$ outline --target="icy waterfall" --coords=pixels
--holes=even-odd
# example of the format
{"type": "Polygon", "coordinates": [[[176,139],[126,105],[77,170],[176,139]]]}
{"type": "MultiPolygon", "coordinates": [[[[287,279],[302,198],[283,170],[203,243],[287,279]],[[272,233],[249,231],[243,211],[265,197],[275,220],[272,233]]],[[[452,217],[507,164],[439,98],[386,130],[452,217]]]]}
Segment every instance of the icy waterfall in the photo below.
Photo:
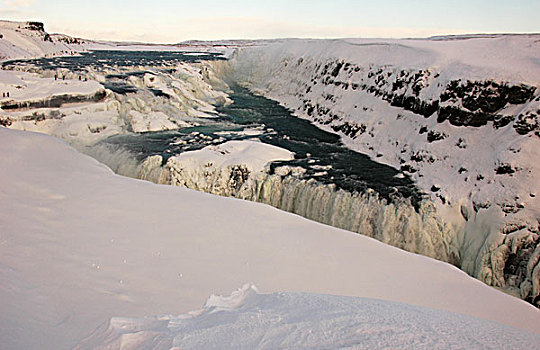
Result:
{"type": "Polygon", "coordinates": [[[365,235],[405,250],[459,265],[460,261],[458,249],[455,244],[456,232],[438,217],[432,204],[424,200],[416,210],[408,199],[399,199],[389,203],[372,190],[361,194],[348,192],[312,179],[304,179],[291,175],[270,174],[268,170],[263,172],[252,173],[242,164],[220,167],[216,167],[209,163],[196,166],[186,166],[172,157],[164,165],[162,156],[150,156],[140,162],[122,148],[112,149],[110,145],[97,145],[85,152],[106,164],[115,172],[122,175],[158,183],[184,187],[217,195],[237,198],[267,204],[279,209],[322,223],[365,235]]]}

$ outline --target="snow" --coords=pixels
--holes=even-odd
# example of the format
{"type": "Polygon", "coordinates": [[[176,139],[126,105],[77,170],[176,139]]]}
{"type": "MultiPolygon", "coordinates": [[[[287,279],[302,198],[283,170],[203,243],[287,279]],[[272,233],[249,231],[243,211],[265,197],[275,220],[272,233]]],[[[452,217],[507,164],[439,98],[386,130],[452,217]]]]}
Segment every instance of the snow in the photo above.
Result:
{"type": "MultiPolygon", "coordinates": [[[[10,203],[0,212],[0,342],[2,348],[61,348],[97,346],[150,344],[156,339],[184,347],[238,342],[239,334],[251,331],[248,345],[260,345],[261,334],[272,334],[267,346],[298,346],[306,343],[282,334],[303,337],[314,324],[310,312],[329,322],[311,340],[334,348],[337,340],[323,335],[344,330],[351,343],[375,341],[346,327],[363,314],[377,338],[391,347],[397,342],[416,345],[442,343],[457,347],[474,345],[534,348],[539,338],[499,324],[539,333],[539,312],[530,305],[488,287],[449,265],[402,251],[361,236],[316,223],[257,204],[211,196],[179,188],[167,188],[113,175],[106,167],[47,136],[0,128],[0,203],[10,203]],[[247,286],[230,299],[212,296],[203,311],[179,316],[147,316],[185,313],[200,306],[207,295],[225,293],[250,280],[265,292],[288,291],[275,294],[259,294],[247,286]],[[387,318],[413,320],[415,333],[397,320],[382,324],[377,321],[385,308],[393,310],[387,318]],[[290,320],[291,327],[274,323],[277,316],[290,320]],[[255,313],[260,321],[255,328],[248,325],[255,313]],[[347,295],[364,299],[311,294],[347,295]],[[439,310],[461,313],[451,315],[439,310]]],[[[505,281],[505,264],[510,254],[520,254],[534,244],[534,228],[539,219],[538,188],[538,140],[531,135],[517,136],[512,128],[467,128],[439,122],[393,106],[369,93],[357,94],[337,86],[311,85],[311,92],[305,92],[317,65],[346,59],[366,70],[349,77],[339,73],[335,80],[355,79],[379,69],[393,77],[397,70],[427,70],[420,97],[426,100],[438,97],[446,83],[453,79],[498,81],[539,86],[538,35],[499,35],[423,40],[350,39],[325,41],[297,40],[259,42],[221,42],[217,50],[233,58],[234,72],[228,62],[178,65],[172,73],[150,70],[146,75],[129,77],[129,83],[142,90],[125,96],[108,91],[102,102],[91,101],[101,90],[106,75],[120,72],[115,68],[84,72],[87,82],[66,71],[66,80],[54,80],[51,71],[32,73],[0,71],[0,89],[20,106],[36,102],[45,104],[54,97],[82,97],[82,102],[53,107],[2,111],[1,121],[16,129],[36,131],[53,135],[81,148],[115,134],[175,129],[217,117],[215,105],[230,103],[222,77],[239,79],[253,90],[277,100],[306,118],[301,109],[303,97],[328,108],[346,123],[364,122],[368,131],[356,139],[344,135],[344,143],[398,168],[403,147],[407,155],[424,154],[436,161],[412,163],[419,171],[411,176],[427,191],[435,184],[442,189],[433,196],[439,214],[454,226],[456,234],[449,243],[446,229],[441,235],[449,255],[458,247],[462,269],[484,281],[526,297],[540,294],[539,246],[525,258],[524,282],[516,275],[505,281]],[[418,131],[423,127],[448,135],[445,140],[429,143],[418,131]],[[507,163],[520,170],[510,176],[493,175],[493,168],[507,163]],[[149,96],[147,88],[160,89],[170,100],[149,96]],[[499,210],[515,204],[525,208],[507,215],[499,210]],[[518,230],[502,235],[501,225],[516,226],[518,230]],[[475,206],[489,201],[497,205],[476,211],[475,206]],[[256,45],[233,54],[234,47],[256,45]]],[[[87,49],[215,51],[211,45],[195,42],[167,46],[85,41],[62,36],[25,28],[26,23],[0,21],[0,60],[70,54],[87,49]]],[[[293,157],[289,151],[251,141],[232,142],[170,158],[169,169],[177,163],[198,173],[195,179],[221,173],[229,186],[238,187],[248,173],[262,174],[268,161],[293,157]]],[[[393,228],[405,214],[412,218],[406,228],[427,236],[440,226],[428,204],[418,212],[397,206],[380,207],[369,197],[363,205],[384,212],[380,240],[398,245],[401,238],[393,228]],[[412,222],[425,224],[426,230],[417,230],[412,222]]],[[[316,217],[329,215],[328,206],[351,198],[314,187],[310,193],[318,200],[316,217]]],[[[278,175],[265,177],[257,186],[268,202],[287,187],[278,175]]],[[[436,242],[415,236],[411,250],[434,256],[436,242]]],[[[523,105],[506,107],[499,112],[507,116],[537,111],[539,100],[523,105]]],[[[147,159],[145,172],[161,167],[160,156],[147,159]]],[[[277,174],[299,173],[303,168],[281,167],[277,174]]],[[[327,222],[343,228],[341,217],[334,216],[327,222]]],[[[255,136],[260,130],[245,132],[255,136]]]]}
{"type": "Polygon", "coordinates": [[[397,348],[404,349],[431,349],[496,348],[531,349],[539,348],[540,335],[529,333],[513,328],[463,315],[404,304],[373,299],[301,293],[286,293],[260,294],[254,285],[247,284],[228,296],[210,296],[203,309],[179,316],[164,315],[137,319],[113,318],[75,348],[126,349],[148,348],[157,349],[221,349],[225,343],[229,348],[242,349],[298,349],[302,348],[377,349],[397,348]]]}
{"type": "Polygon", "coordinates": [[[50,56],[72,54],[79,50],[74,46],[67,45],[66,43],[53,40],[46,40],[45,32],[36,30],[27,29],[27,22],[16,22],[0,20],[0,33],[3,37],[0,40],[0,62],[5,60],[14,59],[34,58],[46,56],[50,56]]]}
{"type": "Polygon", "coordinates": [[[37,348],[59,349],[73,347],[100,325],[114,317],[140,318],[146,315],[181,314],[198,308],[208,294],[225,294],[250,280],[264,293],[280,291],[319,293],[382,299],[462,313],[539,333],[540,314],[534,307],[487,286],[450,265],[393,248],[369,238],[313,222],[263,205],[227,198],[217,197],[185,189],[162,186],[118,176],[96,161],[79,153],[62,142],[49,136],[0,128],[0,144],[3,154],[0,160],[0,202],[9,204],[0,212],[0,274],[2,282],[0,290],[0,341],[6,349],[37,348]]]}
{"type": "MultiPolygon", "coordinates": [[[[152,112],[147,114],[143,114],[137,111],[130,111],[129,116],[133,132],[143,132],[152,131],[171,130],[178,129],[178,124],[171,122],[166,114],[162,112],[152,112]]],[[[188,126],[187,122],[184,126],[188,126]]]]}
{"type": "Polygon", "coordinates": [[[219,145],[212,146],[208,146],[200,150],[185,152],[177,156],[171,157],[169,161],[179,167],[195,169],[200,168],[201,164],[205,164],[209,167],[217,168],[219,169],[236,165],[245,165],[250,172],[262,172],[267,164],[274,161],[283,160],[290,160],[294,158],[294,154],[287,150],[282,148],[259,142],[257,138],[253,140],[235,141],[229,141],[219,145]]]}
{"type": "Polygon", "coordinates": [[[0,70],[0,92],[10,92],[9,97],[5,97],[0,98],[0,106],[12,102],[22,105],[38,101],[45,101],[49,100],[55,96],[61,96],[65,95],[74,96],[93,96],[97,93],[104,90],[103,86],[99,83],[95,81],[82,81],[73,79],[63,80],[61,76],[56,80],[53,78],[42,78],[26,72],[8,71],[0,70]]]}

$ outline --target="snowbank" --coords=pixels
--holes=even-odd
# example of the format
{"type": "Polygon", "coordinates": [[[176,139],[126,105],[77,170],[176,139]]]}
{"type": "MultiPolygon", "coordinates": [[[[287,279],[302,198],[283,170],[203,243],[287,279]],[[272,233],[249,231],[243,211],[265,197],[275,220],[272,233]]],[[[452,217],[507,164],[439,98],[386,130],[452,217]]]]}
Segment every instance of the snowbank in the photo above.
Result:
{"type": "Polygon", "coordinates": [[[399,250],[369,238],[316,223],[263,205],[205,194],[181,188],[161,186],[118,176],[96,161],[79,153],[62,142],[49,136],[0,128],[0,170],[0,201],[7,204],[0,213],[1,236],[0,241],[0,341],[6,349],[33,348],[63,349],[74,346],[101,324],[114,317],[140,318],[146,315],[181,314],[199,308],[205,295],[225,293],[248,281],[255,283],[263,292],[296,291],[377,298],[461,313],[540,333],[540,314],[533,306],[482,284],[451,265],[399,250]]]}
{"type": "Polygon", "coordinates": [[[404,304],[373,299],[301,293],[287,293],[259,294],[253,285],[247,284],[227,297],[213,295],[207,301],[203,309],[185,315],[148,317],[138,319],[114,318],[106,325],[102,326],[90,337],[79,344],[76,349],[98,348],[103,349],[138,349],[142,348],[163,349],[220,349],[224,346],[237,349],[319,349],[324,348],[385,349],[389,348],[412,349],[504,348],[521,349],[532,349],[537,347],[540,341],[540,335],[526,332],[513,328],[463,315],[404,304]]]}
{"type": "Polygon", "coordinates": [[[178,169],[178,171],[196,171],[200,169],[202,164],[208,169],[221,170],[229,167],[243,165],[249,173],[258,173],[263,171],[268,163],[280,160],[290,160],[294,158],[294,154],[286,149],[262,143],[257,139],[252,140],[236,141],[230,141],[214,146],[208,146],[200,150],[196,151],[185,152],[179,155],[169,158],[168,163],[178,169]]]}

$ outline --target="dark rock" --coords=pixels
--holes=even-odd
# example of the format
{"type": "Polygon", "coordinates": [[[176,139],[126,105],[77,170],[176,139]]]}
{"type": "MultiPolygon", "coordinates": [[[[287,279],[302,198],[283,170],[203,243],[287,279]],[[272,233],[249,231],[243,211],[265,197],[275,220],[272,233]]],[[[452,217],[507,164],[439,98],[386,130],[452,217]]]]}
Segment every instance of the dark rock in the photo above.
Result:
{"type": "Polygon", "coordinates": [[[509,104],[523,104],[533,99],[536,88],[531,86],[523,85],[518,85],[510,86],[506,84],[492,81],[470,81],[464,82],[455,80],[448,83],[447,87],[440,97],[440,101],[444,102],[448,101],[453,102],[458,105],[460,101],[463,108],[459,108],[454,106],[444,106],[439,109],[438,121],[441,122],[448,119],[451,124],[458,126],[473,126],[477,127],[485,125],[490,121],[497,119],[496,127],[501,127],[506,125],[512,121],[505,118],[496,118],[495,113],[509,104]]]}
{"type": "Polygon", "coordinates": [[[345,123],[338,125],[332,125],[331,127],[334,131],[339,132],[341,132],[346,135],[354,139],[355,138],[362,134],[366,131],[366,125],[362,124],[358,124],[349,122],[345,122],[345,123]]]}
{"type": "Polygon", "coordinates": [[[12,120],[8,117],[0,117],[0,126],[7,127],[11,126],[12,124],[12,120]]]}
{"type": "Polygon", "coordinates": [[[336,77],[339,73],[344,64],[344,62],[342,61],[338,61],[340,62],[337,62],[336,66],[331,73],[331,76],[336,77]]]}
{"type": "Polygon", "coordinates": [[[432,130],[428,132],[427,137],[428,142],[433,143],[431,142],[442,140],[446,138],[447,136],[446,134],[438,132],[432,130]]]}
{"type": "Polygon", "coordinates": [[[540,131],[540,110],[539,110],[535,112],[530,112],[526,114],[521,114],[517,117],[515,122],[513,126],[517,133],[521,135],[525,135],[533,131],[540,131]]]}
{"type": "Polygon", "coordinates": [[[488,201],[484,202],[485,203],[477,202],[473,200],[473,208],[475,212],[477,212],[481,209],[486,209],[490,207],[491,205],[492,204],[488,201]]]}
{"type": "Polygon", "coordinates": [[[30,21],[28,22],[26,22],[26,26],[25,29],[27,29],[37,31],[44,31],[44,25],[42,22],[30,21]]]}
{"type": "Polygon", "coordinates": [[[59,95],[53,96],[47,100],[35,101],[28,102],[24,101],[16,102],[18,101],[8,101],[1,105],[0,107],[5,110],[10,110],[30,108],[49,108],[53,107],[56,108],[61,106],[67,103],[74,103],[91,101],[96,102],[100,101],[106,97],[106,92],[103,90],[101,90],[90,96],[84,96],[82,95],[76,96],[65,94],[67,95],[59,95]]]}
{"type": "MultiPolygon", "coordinates": [[[[519,288],[522,282],[526,280],[528,276],[527,267],[533,253],[540,242],[539,237],[531,234],[531,239],[529,239],[520,243],[518,249],[516,249],[509,254],[505,262],[504,270],[504,277],[510,287],[519,288]]],[[[525,227],[521,225],[514,225],[509,231],[507,228],[503,229],[503,233],[509,234],[525,227]]],[[[530,301],[528,302],[533,302],[532,297],[530,301]]]]}
{"type": "Polygon", "coordinates": [[[495,115],[493,121],[493,126],[498,129],[506,126],[512,122],[515,118],[514,116],[508,115],[504,116],[500,115],[495,115]]]}
{"type": "Polygon", "coordinates": [[[415,173],[417,170],[410,165],[409,164],[405,164],[400,167],[401,171],[411,173],[415,173]]]}
{"type": "Polygon", "coordinates": [[[502,164],[495,169],[497,175],[507,174],[511,174],[515,173],[515,170],[511,165],[507,164],[502,164]]]}
{"type": "Polygon", "coordinates": [[[467,221],[468,221],[470,216],[469,209],[465,206],[461,205],[460,207],[460,211],[463,218],[467,221]]]}

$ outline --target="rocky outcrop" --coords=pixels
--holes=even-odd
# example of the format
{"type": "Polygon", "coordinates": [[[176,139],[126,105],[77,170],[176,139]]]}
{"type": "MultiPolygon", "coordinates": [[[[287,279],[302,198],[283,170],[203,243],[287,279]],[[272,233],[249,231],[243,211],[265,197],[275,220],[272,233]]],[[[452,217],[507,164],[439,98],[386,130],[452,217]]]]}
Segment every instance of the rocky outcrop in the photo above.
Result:
{"type": "MultiPolygon", "coordinates": [[[[346,90],[363,91],[373,95],[387,102],[392,106],[399,107],[428,118],[435,115],[439,124],[447,120],[453,125],[480,127],[492,122],[494,127],[504,127],[517,119],[516,132],[523,134],[538,130],[538,123],[533,114],[522,116],[498,114],[506,107],[513,105],[522,105],[533,101],[538,88],[524,84],[515,85],[505,82],[497,82],[492,80],[478,81],[451,80],[447,82],[444,89],[440,89],[441,82],[436,81],[440,74],[428,69],[414,70],[399,69],[395,67],[379,66],[362,67],[342,60],[332,60],[324,64],[319,64],[314,67],[314,71],[309,81],[314,84],[320,83],[326,86],[332,85],[346,90]],[[432,94],[428,97],[423,90],[434,90],[434,85],[439,85],[439,93],[432,94]]],[[[339,119],[339,117],[313,103],[311,99],[304,99],[304,112],[315,118],[319,117],[321,124],[329,124],[339,119]]],[[[337,127],[334,131],[350,130],[346,123],[337,127]]],[[[310,84],[306,84],[306,96],[312,91],[310,84]]],[[[325,95],[325,100],[331,100],[333,95],[325,95]]],[[[355,131],[345,133],[349,136],[354,136],[355,131]]]]}

